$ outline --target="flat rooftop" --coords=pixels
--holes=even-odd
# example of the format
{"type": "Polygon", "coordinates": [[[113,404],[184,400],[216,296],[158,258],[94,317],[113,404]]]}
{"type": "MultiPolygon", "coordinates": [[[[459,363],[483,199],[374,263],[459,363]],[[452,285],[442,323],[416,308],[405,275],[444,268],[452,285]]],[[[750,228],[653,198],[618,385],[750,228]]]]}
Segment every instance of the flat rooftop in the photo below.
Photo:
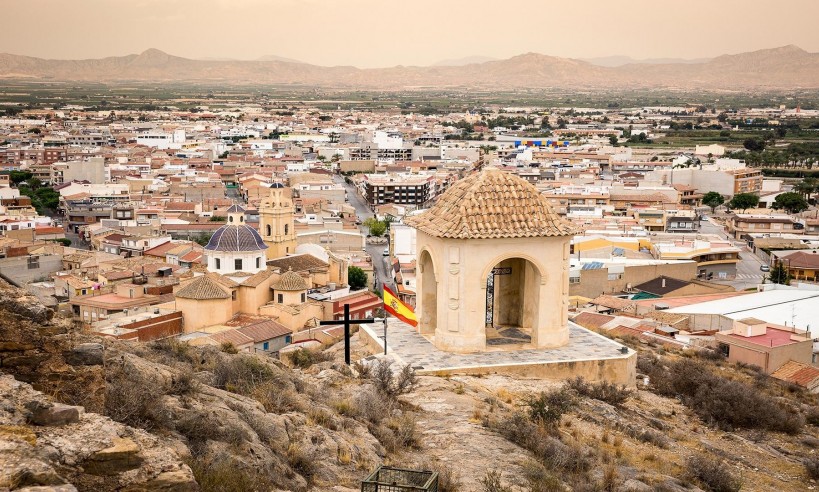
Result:
{"type": "Polygon", "coordinates": [[[753,336],[749,337],[733,334],[733,333],[723,335],[729,339],[741,342],[751,343],[759,346],[768,347],[776,347],[798,343],[807,339],[794,332],[767,327],[764,335],[753,336]],[[796,340],[792,339],[793,335],[799,338],[796,340]]]}

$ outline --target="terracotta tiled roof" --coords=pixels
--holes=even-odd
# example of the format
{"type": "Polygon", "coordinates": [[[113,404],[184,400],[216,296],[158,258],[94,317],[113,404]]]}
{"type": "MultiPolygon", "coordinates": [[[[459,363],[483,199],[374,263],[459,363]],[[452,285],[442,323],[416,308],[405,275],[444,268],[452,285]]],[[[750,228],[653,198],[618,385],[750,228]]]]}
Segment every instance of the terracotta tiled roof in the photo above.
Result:
{"type": "Polygon", "coordinates": [[[183,288],[176,292],[175,296],[178,298],[184,298],[197,300],[218,299],[226,299],[231,297],[230,292],[217,281],[209,275],[203,275],[191,281],[183,288]]]}
{"type": "Polygon", "coordinates": [[[635,311],[635,305],[633,301],[612,296],[605,295],[601,295],[589,302],[592,304],[620,311],[635,311]]]}
{"type": "Polygon", "coordinates": [[[595,329],[599,329],[608,322],[609,322],[616,318],[613,316],[585,311],[576,316],[572,321],[586,328],[595,329]]]}
{"type": "Polygon", "coordinates": [[[238,330],[232,329],[209,335],[211,336],[209,337],[219,343],[230,343],[237,347],[253,343],[253,339],[250,337],[239,332],[238,330]]]}
{"type": "Polygon", "coordinates": [[[808,364],[790,360],[771,374],[774,378],[794,383],[812,390],[813,389],[819,387],[819,369],[808,364]]]}
{"type": "Polygon", "coordinates": [[[274,272],[271,270],[262,270],[242,281],[240,285],[244,286],[255,287],[262,283],[262,282],[270,277],[274,272]]]}
{"type": "Polygon", "coordinates": [[[495,168],[488,168],[483,171],[459,181],[443,194],[431,209],[421,214],[404,219],[406,223],[434,237],[465,239],[476,239],[569,236],[578,232],[577,228],[557,215],[552,209],[547,199],[531,184],[519,177],[495,168]]]}
{"type": "Polygon", "coordinates": [[[325,262],[314,256],[309,254],[300,254],[298,255],[288,256],[271,260],[267,264],[282,271],[286,271],[290,269],[296,272],[304,271],[321,268],[327,268],[329,265],[325,262]]]}
{"type": "Polygon", "coordinates": [[[292,334],[292,330],[277,322],[271,319],[243,327],[236,330],[240,333],[253,339],[253,341],[257,343],[269,340],[275,338],[292,334]]]}
{"type": "Polygon", "coordinates": [[[307,290],[309,287],[304,278],[291,270],[287,270],[274,284],[273,287],[275,290],[290,291],[298,291],[307,290]]]}

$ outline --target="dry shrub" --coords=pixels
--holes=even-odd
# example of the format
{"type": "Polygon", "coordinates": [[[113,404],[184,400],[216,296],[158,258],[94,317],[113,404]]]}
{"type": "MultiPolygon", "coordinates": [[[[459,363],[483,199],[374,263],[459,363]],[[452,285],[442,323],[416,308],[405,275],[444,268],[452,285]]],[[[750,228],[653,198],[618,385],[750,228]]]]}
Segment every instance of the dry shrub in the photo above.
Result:
{"type": "Polygon", "coordinates": [[[381,359],[374,363],[370,371],[370,378],[373,382],[377,390],[383,395],[389,398],[394,399],[403,394],[411,392],[416,386],[418,382],[415,372],[409,365],[406,365],[395,375],[391,367],[393,362],[385,359],[381,359]]]}
{"type": "Polygon", "coordinates": [[[633,392],[624,385],[618,386],[617,384],[604,381],[593,383],[587,382],[582,377],[578,377],[567,382],[568,387],[572,389],[580,395],[602,401],[611,405],[619,407],[623,405],[631,396],[633,392]]]}
{"type": "Polygon", "coordinates": [[[713,373],[701,362],[689,359],[683,359],[671,363],[665,371],[659,364],[655,364],[649,373],[658,393],[668,396],[679,397],[685,405],[691,408],[700,418],[721,428],[727,429],[742,428],[753,429],[758,428],[795,434],[803,427],[804,421],[799,413],[790,411],[779,404],[770,396],[755,390],[746,384],[728,379],[713,373]]]}
{"type": "Polygon", "coordinates": [[[314,364],[330,360],[333,358],[332,354],[322,352],[324,351],[301,348],[286,354],[287,359],[293,367],[304,369],[308,368],[314,364]]]}
{"type": "Polygon", "coordinates": [[[603,472],[602,482],[600,485],[601,489],[606,492],[614,492],[618,489],[620,482],[620,476],[617,470],[617,467],[613,465],[607,465],[603,472]]]}
{"type": "Polygon", "coordinates": [[[486,474],[480,481],[483,492],[512,492],[511,488],[503,485],[501,478],[502,478],[501,473],[495,470],[489,470],[486,474]]]}
{"type": "Polygon", "coordinates": [[[386,421],[386,425],[393,433],[397,449],[418,448],[420,445],[420,440],[417,431],[417,420],[414,414],[409,412],[405,412],[397,417],[392,417],[386,421]]]}
{"type": "Polygon", "coordinates": [[[186,363],[194,363],[196,358],[195,355],[195,350],[187,342],[181,341],[174,337],[169,337],[152,342],[149,346],[156,351],[168,355],[174,360],[186,363]]]}
{"type": "Polygon", "coordinates": [[[173,375],[170,387],[170,393],[175,395],[186,396],[195,393],[199,384],[195,377],[193,370],[189,367],[187,367],[173,375]]]}
{"type": "Polygon", "coordinates": [[[815,427],[819,427],[819,407],[813,406],[807,410],[805,415],[806,423],[815,427]]]}
{"type": "Polygon", "coordinates": [[[819,456],[814,456],[806,459],[803,463],[806,471],[809,477],[814,480],[819,480],[819,456]]]}
{"type": "Polygon", "coordinates": [[[317,466],[315,462],[315,457],[311,454],[305,451],[303,447],[295,443],[291,443],[287,450],[286,455],[288,463],[292,470],[303,477],[304,477],[309,483],[317,471],[317,466]]]}
{"type": "Polygon", "coordinates": [[[450,465],[437,461],[428,461],[417,463],[414,467],[415,469],[431,471],[438,473],[438,492],[460,492],[462,485],[459,474],[450,465]]]}
{"type": "Polygon", "coordinates": [[[239,466],[228,460],[223,459],[214,461],[196,460],[187,461],[201,490],[211,492],[231,492],[264,491],[269,490],[274,486],[263,475],[239,466]]]}
{"type": "Polygon", "coordinates": [[[238,354],[238,350],[234,345],[232,342],[226,341],[220,345],[220,350],[225,353],[230,354],[238,354]]]}
{"type": "Polygon", "coordinates": [[[218,441],[234,445],[238,445],[250,438],[241,426],[232,422],[217,419],[215,415],[201,411],[192,411],[175,420],[175,429],[186,438],[192,454],[197,455],[207,441],[218,441]]]}
{"type": "Polygon", "coordinates": [[[528,396],[524,400],[529,417],[535,423],[548,427],[555,427],[560,421],[561,417],[575,406],[576,402],[575,393],[569,388],[565,386],[559,389],[528,396]]]}
{"type": "Polygon", "coordinates": [[[727,467],[720,461],[712,456],[702,454],[689,457],[687,461],[688,469],[687,471],[689,478],[697,481],[707,490],[711,492],[737,492],[741,489],[742,483],[741,479],[733,475],[727,467]]]}
{"type": "Polygon", "coordinates": [[[365,387],[355,395],[353,402],[353,413],[357,419],[372,425],[377,425],[385,418],[391,415],[395,406],[395,402],[385,398],[372,387],[365,387]]]}
{"type": "Polygon", "coordinates": [[[565,489],[561,481],[553,474],[547,470],[544,466],[537,462],[531,460],[524,463],[523,467],[523,471],[527,484],[529,492],[563,492],[565,489]]]}
{"type": "Polygon", "coordinates": [[[520,412],[515,412],[502,418],[489,421],[489,426],[508,440],[532,452],[541,464],[551,471],[572,473],[576,474],[588,471],[592,465],[592,460],[579,446],[572,444],[566,444],[549,434],[546,427],[536,424],[526,415],[520,412]]]}
{"type": "Polygon", "coordinates": [[[249,355],[239,355],[222,360],[213,370],[214,375],[213,382],[215,387],[232,392],[250,396],[257,387],[264,383],[273,381],[277,376],[272,367],[255,356],[249,355]]]}
{"type": "Polygon", "coordinates": [[[303,410],[303,406],[298,394],[291,388],[275,380],[256,385],[250,393],[250,396],[262,404],[267,412],[279,414],[303,410]]]}
{"type": "Polygon", "coordinates": [[[110,367],[106,374],[105,415],[118,422],[148,430],[159,428],[168,428],[170,421],[170,416],[162,401],[165,390],[161,382],[134,369],[129,370],[123,367],[110,367]]]}

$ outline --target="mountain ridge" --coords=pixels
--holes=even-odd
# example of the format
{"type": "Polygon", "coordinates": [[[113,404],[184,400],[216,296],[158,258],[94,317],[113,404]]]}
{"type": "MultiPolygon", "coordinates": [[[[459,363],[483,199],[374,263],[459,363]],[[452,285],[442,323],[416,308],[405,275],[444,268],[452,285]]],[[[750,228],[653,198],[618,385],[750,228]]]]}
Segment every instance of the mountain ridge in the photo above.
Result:
{"type": "Polygon", "coordinates": [[[589,61],[530,52],[503,59],[456,65],[398,66],[379,68],[360,68],[349,66],[322,66],[276,57],[246,61],[238,60],[198,60],[176,56],[155,48],[148,49],[138,54],[83,60],[56,60],[0,53],[0,79],[23,79],[114,82],[217,82],[236,85],[257,84],[300,84],[343,88],[390,89],[459,87],[505,88],[660,88],[664,87],[738,89],[765,88],[819,88],[819,54],[808,52],[794,45],[734,54],[721,55],[706,61],[651,63],[638,60],[618,66],[602,66],[589,61]]]}

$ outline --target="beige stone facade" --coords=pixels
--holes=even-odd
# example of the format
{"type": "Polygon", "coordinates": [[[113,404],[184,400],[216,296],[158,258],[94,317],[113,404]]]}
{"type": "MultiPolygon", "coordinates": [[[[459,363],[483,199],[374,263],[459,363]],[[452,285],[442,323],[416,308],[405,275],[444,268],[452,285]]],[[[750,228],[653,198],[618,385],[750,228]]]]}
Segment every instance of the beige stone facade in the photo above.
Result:
{"type": "Polygon", "coordinates": [[[538,348],[557,347],[568,343],[569,242],[576,229],[553,212],[546,199],[530,184],[516,176],[491,168],[460,181],[443,195],[436,205],[427,212],[409,218],[406,222],[417,229],[418,271],[416,308],[421,333],[431,338],[437,348],[448,351],[465,353],[486,350],[488,337],[511,329],[530,345],[538,348]]]}
{"type": "Polygon", "coordinates": [[[267,259],[279,258],[295,252],[296,246],[296,233],[293,215],[294,209],[290,190],[286,188],[271,188],[268,197],[262,200],[259,209],[260,220],[259,225],[259,231],[267,247],[267,259]]]}

